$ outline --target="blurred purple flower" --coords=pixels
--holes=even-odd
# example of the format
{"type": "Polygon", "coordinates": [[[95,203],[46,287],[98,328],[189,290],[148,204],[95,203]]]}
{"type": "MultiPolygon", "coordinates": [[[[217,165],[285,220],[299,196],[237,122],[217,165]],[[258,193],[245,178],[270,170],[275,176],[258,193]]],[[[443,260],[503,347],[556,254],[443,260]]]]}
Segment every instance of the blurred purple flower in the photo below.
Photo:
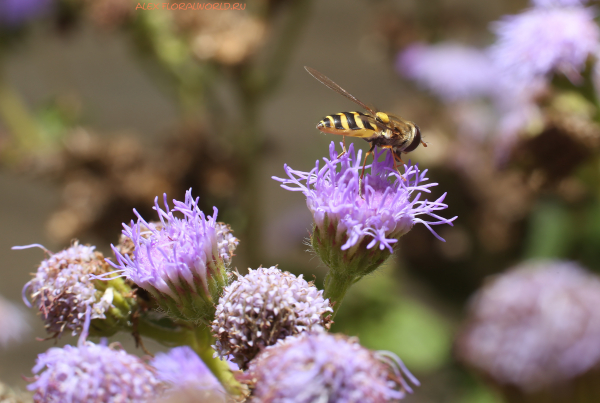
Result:
{"type": "Polygon", "coordinates": [[[531,3],[537,7],[563,7],[576,6],[580,6],[584,5],[590,1],[588,0],[531,0],[531,3]]]}
{"type": "Polygon", "coordinates": [[[218,305],[212,329],[217,339],[215,349],[221,358],[229,357],[242,368],[261,350],[267,346],[275,344],[280,339],[308,330],[330,326],[331,318],[324,315],[333,311],[328,300],[323,298],[323,291],[319,291],[313,284],[288,272],[283,272],[276,267],[262,268],[255,270],[250,269],[247,275],[240,277],[225,289],[218,305]]]}
{"type": "Polygon", "coordinates": [[[144,403],[157,395],[162,389],[162,385],[155,375],[152,368],[139,358],[107,345],[104,338],[100,344],[96,344],[86,341],[90,323],[90,307],[86,310],[84,326],[77,347],[67,345],[62,348],[52,347],[46,352],[39,355],[32,371],[35,375],[28,386],[29,390],[34,392],[34,401],[39,402],[83,403],[92,402],[121,402],[144,403]]]}
{"type": "Polygon", "coordinates": [[[435,201],[420,200],[421,192],[430,193],[430,188],[437,185],[436,183],[423,184],[427,170],[420,172],[417,166],[405,166],[404,180],[393,168],[393,158],[391,153],[387,153],[384,161],[377,161],[383,152],[375,149],[375,160],[370,171],[365,171],[361,190],[359,186],[362,163],[361,157],[362,151],[355,153],[353,145],[349,147],[348,152],[338,159],[334,141],[330,146],[330,159],[324,158],[324,167],[320,169],[319,160],[310,172],[296,171],[285,164],[284,168],[289,178],[272,178],[283,183],[280,187],[292,191],[301,191],[307,198],[307,205],[313,215],[316,226],[323,231],[327,230],[326,223],[333,224],[336,232],[336,244],[353,254],[364,240],[368,241],[367,249],[379,246],[380,251],[386,248],[391,252],[398,238],[407,233],[415,223],[422,223],[439,239],[443,241],[430,226],[434,225],[449,224],[456,218],[446,219],[437,215],[435,211],[446,209],[447,205],[443,203],[446,193],[435,201]],[[425,221],[420,215],[432,216],[436,221],[425,221]]]}
{"type": "Polygon", "coordinates": [[[574,82],[579,81],[581,72],[589,55],[596,53],[599,47],[600,29],[594,20],[595,14],[594,9],[579,7],[555,7],[551,8],[536,8],[528,10],[518,15],[506,16],[492,26],[498,37],[498,41],[491,49],[491,56],[500,72],[505,75],[511,80],[527,83],[555,71],[563,73],[574,82]]]}
{"type": "Polygon", "coordinates": [[[497,80],[496,70],[489,56],[485,51],[455,43],[448,42],[434,45],[414,44],[410,46],[398,55],[397,62],[397,70],[406,77],[415,81],[435,94],[446,102],[492,95],[496,90],[497,80]]]}
{"type": "Polygon", "coordinates": [[[289,337],[275,345],[267,348],[251,363],[247,375],[257,381],[250,402],[261,402],[282,403],[287,402],[302,403],[325,402],[348,403],[370,402],[375,403],[393,402],[404,398],[407,392],[412,394],[412,390],[404,378],[405,377],[418,387],[419,383],[404,366],[398,357],[386,352],[373,352],[361,346],[356,339],[340,335],[332,335],[324,332],[308,333],[289,337]]]}
{"type": "Polygon", "coordinates": [[[509,271],[494,278],[479,291],[472,302],[468,321],[458,340],[458,355],[464,362],[480,370],[500,384],[514,385],[525,391],[531,391],[565,382],[596,367],[600,364],[600,292],[600,278],[586,271],[575,263],[560,261],[535,261],[522,264],[509,271]]]}
{"type": "Polygon", "coordinates": [[[11,302],[0,296],[0,347],[6,347],[10,344],[22,340],[24,335],[29,332],[30,326],[22,309],[11,302]]]}
{"type": "Polygon", "coordinates": [[[166,383],[169,387],[164,397],[165,400],[172,400],[176,397],[182,397],[182,394],[194,397],[198,401],[208,401],[215,402],[221,400],[225,402],[226,393],[220,383],[196,353],[188,346],[182,346],[171,349],[168,353],[158,353],[150,364],[156,368],[156,377],[161,381],[166,383]]]}
{"type": "Polygon", "coordinates": [[[16,27],[25,23],[29,20],[34,18],[48,11],[54,0],[0,0],[0,26],[4,25],[10,27],[16,27]]]}
{"type": "MultiPolygon", "coordinates": [[[[495,118],[483,123],[488,127],[479,128],[478,140],[482,140],[483,135],[481,131],[495,133],[494,141],[498,160],[504,158],[518,137],[519,133],[531,123],[540,114],[535,99],[546,84],[541,78],[533,79],[528,82],[519,81],[507,74],[501,74],[498,66],[488,50],[482,50],[452,43],[443,43],[435,45],[414,44],[398,56],[398,70],[407,77],[428,89],[445,102],[470,101],[488,97],[494,106],[495,118]]],[[[460,129],[459,134],[473,140],[469,130],[475,118],[470,114],[462,114],[455,111],[452,115],[460,129]]],[[[467,111],[475,105],[463,105],[463,111],[467,111]]]]}
{"type": "Polygon", "coordinates": [[[164,198],[165,210],[161,209],[156,198],[154,208],[160,217],[160,224],[148,223],[135,211],[138,220],[137,224],[124,225],[123,234],[132,240],[135,247],[132,258],[129,254],[122,254],[113,246],[118,265],[111,263],[125,277],[151,293],[168,313],[185,320],[204,320],[212,316],[215,304],[228,280],[226,268],[230,261],[238,240],[232,236],[230,227],[216,221],[218,209],[214,208],[214,215],[206,217],[198,206],[198,200],[193,199],[190,188],[186,193],[185,202],[173,201],[175,207],[170,211],[165,193],[164,198]],[[183,218],[176,217],[174,213],[182,214],[183,218]]]}

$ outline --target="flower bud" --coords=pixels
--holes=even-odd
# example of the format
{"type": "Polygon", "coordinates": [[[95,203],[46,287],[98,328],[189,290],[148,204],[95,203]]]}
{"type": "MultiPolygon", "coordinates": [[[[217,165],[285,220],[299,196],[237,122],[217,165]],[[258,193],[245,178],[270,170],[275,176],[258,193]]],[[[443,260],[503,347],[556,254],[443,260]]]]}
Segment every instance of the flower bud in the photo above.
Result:
{"type": "Polygon", "coordinates": [[[27,388],[34,392],[34,402],[67,402],[76,403],[99,402],[126,402],[145,403],[158,394],[162,389],[160,381],[156,377],[152,368],[138,357],[127,353],[123,350],[106,345],[106,339],[100,344],[85,342],[76,347],[68,345],[62,348],[53,347],[46,352],[38,356],[33,372],[38,373],[27,388]]]}
{"type": "MultiPolygon", "coordinates": [[[[90,335],[95,336],[110,336],[119,330],[131,328],[131,314],[135,307],[135,301],[132,297],[132,290],[122,279],[111,277],[109,271],[110,267],[100,252],[96,251],[94,246],[84,246],[75,242],[71,247],[55,254],[50,254],[50,257],[41,263],[33,279],[26,284],[23,290],[23,297],[26,305],[31,306],[25,295],[29,294],[32,303],[39,311],[45,324],[46,330],[54,337],[59,337],[67,328],[74,335],[81,332],[84,314],[89,306],[91,310],[91,318],[90,335]],[[96,276],[105,276],[107,282],[92,278],[96,276]]],[[[21,249],[24,247],[16,247],[12,249],[21,249]]]]}
{"type": "Polygon", "coordinates": [[[313,284],[305,281],[302,276],[297,277],[290,273],[282,271],[275,267],[252,270],[245,276],[241,276],[226,288],[220,299],[212,329],[217,339],[215,349],[220,357],[224,358],[228,357],[242,368],[264,348],[290,335],[317,328],[329,328],[331,320],[327,313],[332,312],[329,302],[322,297],[323,292],[318,290],[313,284]]]}
{"type": "Polygon", "coordinates": [[[289,337],[273,346],[267,348],[252,361],[246,376],[254,386],[249,402],[253,403],[266,402],[287,402],[302,403],[325,402],[348,403],[370,402],[377,403],[393,402],[404,398],[407,392],[411,394],[412,390],[404,378],[405,376],[414,384],[418,386],[418,382],[403,365],[399,358],[388,352],[375,352],[362,347],[355,338],[351,338],[341,335],[333,335],[323,332],[306,332],[299,335],[289,337]]]}

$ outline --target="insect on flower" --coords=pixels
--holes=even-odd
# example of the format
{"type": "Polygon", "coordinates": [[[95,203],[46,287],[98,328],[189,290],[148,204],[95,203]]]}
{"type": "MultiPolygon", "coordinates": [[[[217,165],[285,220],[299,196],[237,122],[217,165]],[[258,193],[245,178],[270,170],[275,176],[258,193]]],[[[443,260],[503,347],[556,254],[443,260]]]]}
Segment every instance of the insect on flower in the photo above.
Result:
{"type": "MultiPolygon", "coordinates": [[[[422,140],[420,129],[414,123],[394,115],[381,112],[359,100],[323,74],[312,68],[305,66],[306,71],[327,87],[357,104],[366,110],[366,113],[356,112],[343,112],[327,116],[317,124],[317,129],[325,133],[361,138],[370,143],[370,150],[366,153],[361,176],[363,177],[367,159],[377,146],[386,149],[391,149],[394,157],[394,168],[398,171],[397,162],[404,164],[401,158],[401,154],[413,151],[421,144],[426,147],[426,143],[422,140]]],[[[345,147],[341,155],[345,153],[345,147]]]]}

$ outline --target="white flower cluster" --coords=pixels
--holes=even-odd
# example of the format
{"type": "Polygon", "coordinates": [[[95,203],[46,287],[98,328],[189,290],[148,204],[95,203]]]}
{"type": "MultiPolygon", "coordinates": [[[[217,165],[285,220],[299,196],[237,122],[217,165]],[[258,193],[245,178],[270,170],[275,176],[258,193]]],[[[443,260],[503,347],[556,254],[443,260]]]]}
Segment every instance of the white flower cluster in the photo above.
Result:
{"type": "Polygon", "coordinates": [[[212,329],[217,338],[215,349],[220,357],[231,356],[233,361],[242,368],[264,348],[274,344],[281,339],[308,330],[315,330],[319,328],[329,328],[330,318],[324,314],[332,311],[329,302],[316,287],[302,278],[287,272],[283,272],[275,267],[252,270],[245,276],[241,276],[224,290],[224,294],[220,299],[212,329]]]}

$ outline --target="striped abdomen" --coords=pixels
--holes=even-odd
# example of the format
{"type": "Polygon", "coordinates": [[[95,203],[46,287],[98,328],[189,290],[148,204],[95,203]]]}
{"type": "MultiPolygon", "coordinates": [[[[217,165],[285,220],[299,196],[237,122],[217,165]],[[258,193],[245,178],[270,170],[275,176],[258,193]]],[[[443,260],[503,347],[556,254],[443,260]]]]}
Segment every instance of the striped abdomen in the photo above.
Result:
{"type": "Polygon", "coordinates": [[[376,126],[375,126],[369,122],[370,117],[369,116],[359,112],[343,112],[327,116],[317,124],[317,129],[325,133],[344,135],[353,137],[370,138],[379,132],[376,126]]]}

